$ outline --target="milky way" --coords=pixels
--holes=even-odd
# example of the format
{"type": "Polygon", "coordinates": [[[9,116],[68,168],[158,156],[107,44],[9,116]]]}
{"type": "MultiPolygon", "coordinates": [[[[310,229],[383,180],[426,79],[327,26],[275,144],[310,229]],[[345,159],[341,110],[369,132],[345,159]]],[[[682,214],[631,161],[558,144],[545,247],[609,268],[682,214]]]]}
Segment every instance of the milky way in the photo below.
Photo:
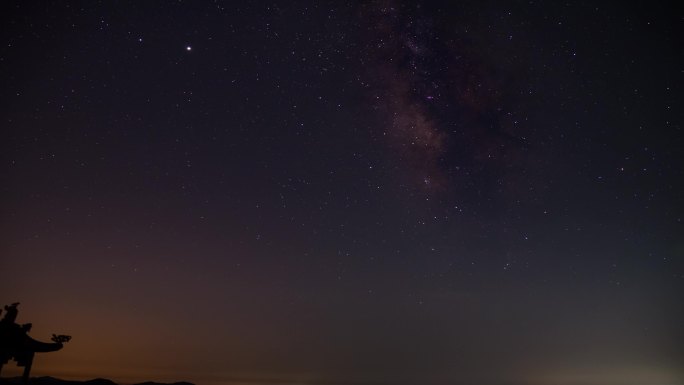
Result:
{"type": "Polygon", "coordinates": [[[506,186],[519,183],[509,182],[510,178],[520,178],[519,172],[526,167],[531,152],[526,143],[524,122],[520,122],[508,111],[513,107],[506,102],[512,89],[503,89],[507,78],[527,76],[522,70],[509,70],[496,78],[490,74],[496,70],[490,61],[496,59],[482,57],[471,38],[459,26],[449,25],[434,14],[427,16],[421,7],[388,2],[366,6],[362,12],[366,32],[363,36],[366,40],[363,60],[368,69],[366,76],[370,102],[380,114],[382,133],[396,160],[409,175],[413,183],[428,191],[450,191],[461,199],[468,194],[493,196],[496,190],[506,190],[506,200],[521,198],[506,186]]]}

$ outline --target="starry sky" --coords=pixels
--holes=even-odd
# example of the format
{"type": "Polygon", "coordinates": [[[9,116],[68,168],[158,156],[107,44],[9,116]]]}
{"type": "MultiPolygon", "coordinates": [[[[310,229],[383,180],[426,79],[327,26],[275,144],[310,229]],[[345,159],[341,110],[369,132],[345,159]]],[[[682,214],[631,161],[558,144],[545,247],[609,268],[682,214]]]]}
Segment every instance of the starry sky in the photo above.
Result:
{"type": "MultiPolygon", "coordinates": [[[[682,183],[683,14],[668,2],[509,1],[409,2],[383,0],[365,2],[3,1],[0,7],[0,127],[0,305],[21,301],[18,322],[33,322],[32,337],[46,341],[53,332],[74,336],[61,352],[37,355],[32,373],[74,379],[105,377],[121,382],[186,380],[202,384],[356,384],[430,385],[447,384],[671,385],[684,383],[684,249],[682,183]]],[[[2,375],[19,372],[9,364],[2,375]]]]}

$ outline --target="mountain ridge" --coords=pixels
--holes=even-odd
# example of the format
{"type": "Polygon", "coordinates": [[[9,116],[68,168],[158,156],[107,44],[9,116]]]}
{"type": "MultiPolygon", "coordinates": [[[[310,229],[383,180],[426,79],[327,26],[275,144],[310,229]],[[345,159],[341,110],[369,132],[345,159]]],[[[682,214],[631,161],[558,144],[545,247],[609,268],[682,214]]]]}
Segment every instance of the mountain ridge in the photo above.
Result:
{"type": "MultiPolygon", "coordinates": [[[[79,381],[73,380],[65,380],[48,376],[42,377],[34,377],[29,379],[29,384],[32,385],[124,385],[124,384],[119,384],[111,380],[103,378],[96,378],[88,380],[79,381]]],[[[150,381],[131,384],[125,384],[126,385],[195,385],[195,384],[183,381],[167,383],[150,381]]],[[[14,385],[21,384],[21,377],[13,377],[9,378],[0,378],[0,385],[14,385]]]]}

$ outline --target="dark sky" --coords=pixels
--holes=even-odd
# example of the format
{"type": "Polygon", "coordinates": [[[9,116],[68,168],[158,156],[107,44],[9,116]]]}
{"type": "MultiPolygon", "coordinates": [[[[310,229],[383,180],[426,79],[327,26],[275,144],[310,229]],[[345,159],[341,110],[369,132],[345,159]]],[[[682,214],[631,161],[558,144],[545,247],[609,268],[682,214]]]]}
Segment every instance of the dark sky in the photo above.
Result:
{"type": "Polygon", "coordinates": [[[47,341],[52,332],[74,336],[62,352],[37,356],[33,374],[73,378],[109,377],[118,381],[187,380],[202,384],[460,384],[659,385],[684,383],[684,250],[682,182],[683,14],[668,2],[385,2],[100,2],[1,2],[0,86],[2,141],[0,147],[0,305],[21,301],[19,322],[34,322],[33,337],[47,341]]]}

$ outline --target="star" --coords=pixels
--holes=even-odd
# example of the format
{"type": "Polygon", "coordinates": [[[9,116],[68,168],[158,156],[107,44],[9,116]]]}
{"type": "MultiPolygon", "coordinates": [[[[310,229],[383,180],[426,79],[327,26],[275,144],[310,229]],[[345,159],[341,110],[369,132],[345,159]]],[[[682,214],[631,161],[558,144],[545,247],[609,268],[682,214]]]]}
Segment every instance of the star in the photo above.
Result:
{"type": "Polygon", "coordinates": [[[187,47],[186,45],[186,51],[188,51],[188,52],[192,50],[192,47],[188,45],[187,47]]]}

